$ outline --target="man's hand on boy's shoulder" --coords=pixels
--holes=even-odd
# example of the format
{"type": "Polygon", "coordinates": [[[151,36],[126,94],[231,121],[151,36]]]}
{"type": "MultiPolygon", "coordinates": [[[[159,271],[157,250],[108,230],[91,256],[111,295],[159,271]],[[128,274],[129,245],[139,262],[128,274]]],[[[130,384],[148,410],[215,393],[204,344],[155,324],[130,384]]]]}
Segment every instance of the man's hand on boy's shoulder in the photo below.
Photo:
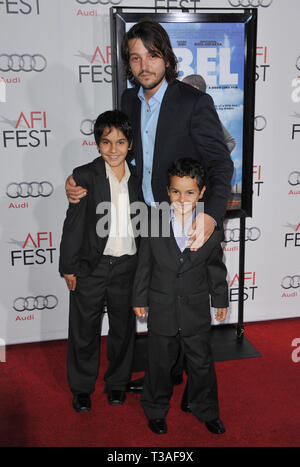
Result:
{"type": "Polygon", "coordinates": [[[188,233],[190,237],[188,244],[188,246],[191,245],[190,248],[191,251],[196,251],[205,244],[210,237],[213,233],[215,229],[215,220],[209,215],[205,213],[199,213],[194,220],[192,225],[188,233]]]}
{"type": "Polygon", "coordinates": [[[76,204],[80,202],[81,198],[85,197],[87,193],[86,189],[76,185],[76,183],[72,175],[69,175],[66,181],[65,186],[66,195],[70,203],[76,204]]]}
{"type": "Polygon", "coordinates": [[[146,316],[147,312],[145,307],[133,307],[133,309],[135,313],[138,318],[144,318],[146,316]]]}
{"type": "Polygon", "coordinates": [[[74,291],[76,287],[76,276],[73,274],[63,274],[64,277],[66,281],[68,287],[70,291],[74,291]]]}

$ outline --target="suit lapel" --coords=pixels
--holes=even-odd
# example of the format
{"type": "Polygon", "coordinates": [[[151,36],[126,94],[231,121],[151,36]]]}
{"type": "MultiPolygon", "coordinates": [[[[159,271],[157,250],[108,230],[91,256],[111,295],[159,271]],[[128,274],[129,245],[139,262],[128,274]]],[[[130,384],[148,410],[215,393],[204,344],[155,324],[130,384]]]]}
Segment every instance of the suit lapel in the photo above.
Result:
{"type": "MultiPolygon", "coordinates": [[[[138,182],[136,177],[132,172],[130,165],[131,164],[128,164],[131,174],[128,181],[128,190],[129,200],[130,204],[135,202],[139,200],[138,189],[137,184],[138,182]]],[[[131,219],[135,216],[135,213],[131,212],[131,209],[130,211],[130,215],[131,219]]]]}
{"type": "Polygon", "coordinates": [[[95,200],[97,205],[101,202],[110,202],[111,198],[109,180],[106,175],[105,164],[104,160],[100,156],[95,162],[95,200]]]}

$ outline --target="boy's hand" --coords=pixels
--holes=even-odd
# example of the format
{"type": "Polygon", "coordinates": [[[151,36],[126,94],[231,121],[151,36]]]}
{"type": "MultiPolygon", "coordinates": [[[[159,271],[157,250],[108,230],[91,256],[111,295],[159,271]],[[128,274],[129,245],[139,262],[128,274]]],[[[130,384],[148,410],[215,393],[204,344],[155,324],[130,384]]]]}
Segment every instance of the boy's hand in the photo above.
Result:
{"type": "Polygon", "coordinates": [[[66,281],[68,287],[70,291],[74,291],[76,287],[76,276],[73,274],[65,274],[63,275],[66,281]]]}
{"type": "Polygon", "coordinates": [[[145,317],[147,313],[145,307],[133,307],[133,309],[135,313],[138,318],[143,318],[145,317]]]}
{"type": "Polygon", "coordinates": [[[226,317],[228,309],[226,308],[218,308],[218,310],[215,316],[216,320],[220,322],[224,321],[226,317]]]}
{"type": "Polygon", "coordinates": [[[188,233],[191,236],[188,242],[188,246],[191,245],[190,248],[191,251],[197,251],[211,236],[215,229],[215,222],[213,218],[209,215],[204,213],[199,213],[194,220],[192,225],[188,233]]]}
{"type": "Polygon", "coordinates": [[[86,196],[87,190],[79,186],[76,186],[76,182],[71,174],[67,179],[65,185],[66,195],[70,203],[74,203],[75,204],[79,203],[81,198],[85,196],[86,196]]]}

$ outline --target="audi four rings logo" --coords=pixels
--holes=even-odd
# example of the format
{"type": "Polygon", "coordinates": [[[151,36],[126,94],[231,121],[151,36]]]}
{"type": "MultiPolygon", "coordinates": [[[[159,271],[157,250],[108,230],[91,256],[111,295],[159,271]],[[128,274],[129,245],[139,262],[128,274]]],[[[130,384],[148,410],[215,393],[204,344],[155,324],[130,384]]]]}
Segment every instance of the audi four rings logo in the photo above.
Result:
{"type": "Polygon", "coordinates": [[[80,128],[81,133],[85,135],[86,136],[92,135],[94,130],[94,128],[95,120],[86,119],[81,122],[81,130],[80,128]]]}
{"type": "Polygon", "coordinates": [[[14,300],[13,306],[14,310],[18,312],[49,309],[53,309],[57,306],[58,302],[57,297],[53,295],[49,295],[45,296],[40,295],[36,297],[30,296],[25,298],[19,297],[14,300]]]}
{"type": "Polygon", "coordinates": [[[254,127],[256,131],[261,131],[265,129],[267,123],[266,118],[260,115],[258,116],[256,116],[254,122],[254,127]]]}
{"type": "Polygon", "coordinates": [[[120,4],[122,0],[75,0],[80,4],[88,4],[97,5],[95,4],[107,5],[109,4],[116,5],[120,4]]]}
{"type": "MultiPolygon", "coordinates": [[[[231,241],[234,242],[238,242],[240,239],[240,230],[239,228],[235,228],[233,229],[225,229],[224,232],[224,242],[227,243],[231,241]]],[[[261,235],[261,232],[259,228],[255,227],[250,227],[252,228],[246,228],[245,233],[245,240],[255,241],[259,239],[261,235]]]]}
{"type": "Polygon", "coordinates": [[[298,275],[294,275],[296,276],[285,276],[282,281],[281,284],[282,288],[287,289],[300,287],[300,276],[298,275]]]}
{"type": "Polygon", "coordinates": [[[45,57],[40,54],[36,54],[32,55],[26,54],[18,55],[20,54],[0,54],[0,71],[5,72],[11,71],[14,72],[21,72],[19,71],[29,72],[31,71],[40,72],[44,71],[47,65],[47,61],[45,57]]]}
{"type": "Polygon", "coordinates": [[[49,197],[53,193],[54,189],[53,185],[47,181],[38,182],[34,181],[29,183],[25,182],[17,183],[10,183],[7,187],[6,193],[8,197],[13,198],[19,198],[17,197],[26,198],[31,197],[35,198],[40,196],[43,197],[49,197]]]}
{"type": "Polygon", "coordinates": [[[258,7],[260,6],[266,8],[270,6],[273,2],[273,0],[228,0],[231,6],[236,7],[258,7]]]}
{"type": "Polygon", "coordinates": [[[296,171],[292,171],[294,172],[290,173],[288,181],[290,185],[294,186],[300,184],[300,172],[296,171]]]}

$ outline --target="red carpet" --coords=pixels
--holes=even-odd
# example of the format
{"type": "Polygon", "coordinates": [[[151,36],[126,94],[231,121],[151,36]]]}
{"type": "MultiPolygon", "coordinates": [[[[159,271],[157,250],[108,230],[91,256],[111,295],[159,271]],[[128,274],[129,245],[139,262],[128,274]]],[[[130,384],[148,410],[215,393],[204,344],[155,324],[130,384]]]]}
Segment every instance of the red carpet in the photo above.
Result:
{"type": "MultiPolygon", "coordinates": [[[[35,344],[8,346],[6,354],[6,363],[0,363],[0,446],[40,447],[47,446],[61,446],[143,447],[245,446],[300,446],[300,363],[292,362],[292,341],[300,336],[300,318],[245,324],[245,336],[261,353],[262,357],[216,363],[220,400],[221,417],[227,429],[226,434],[218,436],[209,433],[203,424],[197,421],[192,415],[181,412],[180,402],[183,385],[175,387],[168,418],[168,434],[157,436],[149,430],[137,395],[129,394],[123,407],[109,407],[104,392],[103,377],[106,368],[105,353],[106,338],[102,339],[102,362],[96,391],[92,396],[92,411],[86,414],[78,414],[71,408],[72,399],[66,380],[66,341],[57,341],[35,344]]],[[[140,377],[142,373],[135,373],[133,377],[140,377]]]]}

